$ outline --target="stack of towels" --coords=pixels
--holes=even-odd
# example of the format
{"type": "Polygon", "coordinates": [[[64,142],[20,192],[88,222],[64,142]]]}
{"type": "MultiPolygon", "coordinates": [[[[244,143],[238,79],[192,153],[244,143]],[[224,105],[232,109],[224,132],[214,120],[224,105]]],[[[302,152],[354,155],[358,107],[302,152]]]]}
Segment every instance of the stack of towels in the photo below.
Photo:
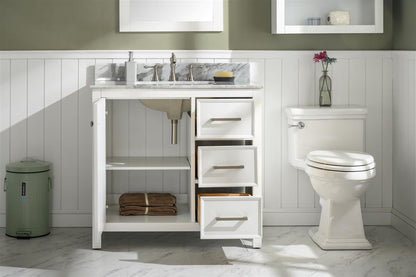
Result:
{"type": "Polygon", "coordinates": [[[124,216],[133,215],[153,215],[157,216],[172,215],[177,215],[176,197],[169,193],[125,193],[120,196],[119,201],[119,209],[120,215],[124,216]]]}

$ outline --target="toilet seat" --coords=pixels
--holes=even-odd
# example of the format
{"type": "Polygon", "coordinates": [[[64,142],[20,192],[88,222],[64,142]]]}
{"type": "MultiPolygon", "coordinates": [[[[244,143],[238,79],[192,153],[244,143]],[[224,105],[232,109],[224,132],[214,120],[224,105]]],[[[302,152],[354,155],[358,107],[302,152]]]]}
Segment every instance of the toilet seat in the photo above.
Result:
{"type": "Polygon", "coordinates": [[[306,160],[306,165],[318,169],[331,171],[348,172],[359,172],[371,170],[375,168],[375,164],[373,156],[369,154],[361,152],[348,151],[330,150],[316,150],[309,153],[306,160]]]}

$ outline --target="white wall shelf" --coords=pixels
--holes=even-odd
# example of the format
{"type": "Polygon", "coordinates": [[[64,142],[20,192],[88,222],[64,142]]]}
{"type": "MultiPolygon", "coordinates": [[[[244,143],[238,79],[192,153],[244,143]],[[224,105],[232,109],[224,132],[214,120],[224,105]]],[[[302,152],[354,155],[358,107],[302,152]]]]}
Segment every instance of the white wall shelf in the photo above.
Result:
{"type": "Polygon", "coordinates": [[[107,157],[107,161],[106,168],[108,170],[190,170],[190,165],[187,157],[107,157]]]}
{"type": "Polygon", "coordinates": [[[320,34],[343,33],[383,33],[383,0],[351,0],[347,1],[341,0],[318,0],[314,1],[304,0],[272,0],[272,34],[320,34]],[[342,10],[350,12],[351,25],[327,25],[327,17],[330,11],[342,10]],[[317,17],[321,18],[321,25],[307,25],[307,17],[317,17]]]}

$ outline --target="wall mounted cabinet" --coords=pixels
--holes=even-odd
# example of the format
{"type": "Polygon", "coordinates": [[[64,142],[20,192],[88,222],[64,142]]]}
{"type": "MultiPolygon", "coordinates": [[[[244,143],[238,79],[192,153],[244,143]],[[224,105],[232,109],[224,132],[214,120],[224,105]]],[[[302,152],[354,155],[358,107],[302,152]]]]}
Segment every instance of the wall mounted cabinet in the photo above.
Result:
{"type": "Polygon", "coordinates": [[[313,1],[307,0],[272,0],[272,34],[319,34],[342,33],[383,33],[383,0],[317,0],[313,1]],[[350,25],[328,25],[327,18],[331,11],[348,11],[350,14],[350,25]],[[320,25],[308,25],[308,17],[320,18],[320,25]]]}

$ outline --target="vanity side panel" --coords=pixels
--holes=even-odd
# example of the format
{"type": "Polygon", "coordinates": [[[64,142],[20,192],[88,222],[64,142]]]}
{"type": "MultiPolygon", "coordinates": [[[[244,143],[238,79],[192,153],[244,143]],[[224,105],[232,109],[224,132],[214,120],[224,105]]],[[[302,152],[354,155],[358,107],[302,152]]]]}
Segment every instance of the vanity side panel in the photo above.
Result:
{"type": "Polygon", "coordinates": [[[95,250],[101,248],[101,235],[104,229],[106,218],[106,154],[105,147],[106,149],[105,123],[106,119],[105,113],[106,111],[105,106],[106,102],[105,98],[101,98],[93,104],[93,114],[94,118],[93,123],[93,143],[94,147],[93,152],[93,186],[92,193],[93,197],[92,201],[93,206],[92,221],[92,228],[93,237],[92,246],[95,250]]]}

